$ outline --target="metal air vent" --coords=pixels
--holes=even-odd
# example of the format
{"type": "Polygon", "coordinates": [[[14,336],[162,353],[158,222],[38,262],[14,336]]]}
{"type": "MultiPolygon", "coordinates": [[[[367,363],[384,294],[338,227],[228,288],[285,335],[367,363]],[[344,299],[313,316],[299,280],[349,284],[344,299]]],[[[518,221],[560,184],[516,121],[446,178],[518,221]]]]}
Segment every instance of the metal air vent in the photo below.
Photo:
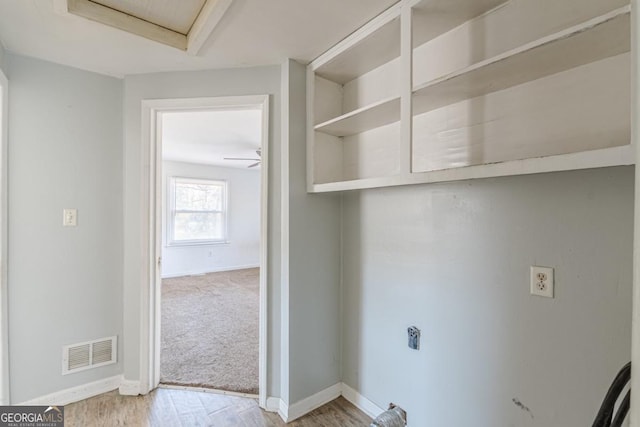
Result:
{"type": "Polygon", "coordinates": [[[88,369],[106,365],[116,363],[117,353],[117,337],[113,336],[107,338],[75,344],[63,347],[62,364],[62,373],[63,375],[88,369]]]}

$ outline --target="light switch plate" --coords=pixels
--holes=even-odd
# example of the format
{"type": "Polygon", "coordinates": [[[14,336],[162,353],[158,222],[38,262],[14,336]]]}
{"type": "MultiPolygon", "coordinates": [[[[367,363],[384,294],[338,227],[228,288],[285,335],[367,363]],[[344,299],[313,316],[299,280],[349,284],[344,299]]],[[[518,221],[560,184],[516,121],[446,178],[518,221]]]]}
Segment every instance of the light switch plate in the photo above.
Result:
{"type": "Polygon", "coordinates": [[[63,209],[63,226],[68,227],[73,227],[77,226],[77,209],[63,209]]]}

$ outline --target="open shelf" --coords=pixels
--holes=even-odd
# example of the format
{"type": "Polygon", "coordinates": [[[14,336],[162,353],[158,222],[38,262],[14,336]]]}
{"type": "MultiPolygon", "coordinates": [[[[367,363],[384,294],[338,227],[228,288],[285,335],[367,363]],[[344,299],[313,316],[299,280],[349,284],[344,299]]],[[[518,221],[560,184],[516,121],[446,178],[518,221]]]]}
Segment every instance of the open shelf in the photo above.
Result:
{"type": "MultiPolygon", "coordinates": [[[[316,74],[326,79],[340,84],[344,84],[359,77],[376,68],[400,56],[400,23],[398,7],[390,9],[377,19],[359,30],[343,42],[353,39],[360,39],[355,43],[335,46],[340,53],[318,66],[315,70],[316,74]]],[[[328,51],[326,55],[331,55],[328,51]]]]}
{"type": "Polygon", "coordinates": [[[606,14],[517,48],[450,74],[414,87],[413,114],[420,114],[440,107],[508,88],[589,63],[630,51],[630,6],[625,6],[606,14]]]}
{"type": "Polygon", "coordinates": [[[311,192],[330,192],[398,186],[486,178],[553,172],[627,165],[633,165],[635,161],[635,150],[632,144],[610,148],[559,155],[518,160],[424,172],[392,176],[316,184],[311,186],[311,192]]]}
{"type": "Polygon", "coordinates": [[[307,112],[307,187],[309,192],[329,192],[629,165],[635,164],[635,147],[630,144],[631,70],[631,7],[626,0],[557,0],[548,4],[535,0],[401,0],[314,60],[307,68],[308,107],[307,112]]]}
{"type": "Polygon", "coordinates": [[[396,122],[400,120],[400,97],[396,97],[387,99],[348,113],[315,126],[315,130],[339,137],[349,136],[375,128],[396,122]]]}
{"type": "Polygon", "coordinates": [[[501,5],[507,3],[506,0],[422,0],[413,7],[413,25],[414,29],[413,38],[413,46],[416,47],[444,33],[473,18],[489,11],[501,5]]]}

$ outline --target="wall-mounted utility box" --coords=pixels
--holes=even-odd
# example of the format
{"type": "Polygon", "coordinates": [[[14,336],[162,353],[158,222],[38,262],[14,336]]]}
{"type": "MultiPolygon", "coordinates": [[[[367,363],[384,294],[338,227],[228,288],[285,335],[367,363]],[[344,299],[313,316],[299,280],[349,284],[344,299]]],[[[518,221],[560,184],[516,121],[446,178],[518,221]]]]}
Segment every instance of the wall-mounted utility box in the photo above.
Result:
{"type": "Polygon", "coordinates": [[[409,348],[416,350],[419,350],[420,338],[420,331],[417,327],[413,326],[412,326],[407,329],[408,335],[408,344],[409,348]]]}

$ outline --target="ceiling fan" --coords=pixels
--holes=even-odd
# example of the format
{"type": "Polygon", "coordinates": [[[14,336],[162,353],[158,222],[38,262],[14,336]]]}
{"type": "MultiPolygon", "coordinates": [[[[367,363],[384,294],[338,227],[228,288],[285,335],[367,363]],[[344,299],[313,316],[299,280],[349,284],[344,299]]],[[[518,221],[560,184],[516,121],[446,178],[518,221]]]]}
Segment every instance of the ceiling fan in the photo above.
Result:
{"type": "Polygon", "coordinates": [[[245,158],[229,157],[225,157],[224,160],[229,160],[248,161],[252,161],[256,162],[248,166],[248,168],[252,168],[260,165],[261,163],[261,149],[259,149],[255,151],[258,157],[259,158],[245,158]]]}

